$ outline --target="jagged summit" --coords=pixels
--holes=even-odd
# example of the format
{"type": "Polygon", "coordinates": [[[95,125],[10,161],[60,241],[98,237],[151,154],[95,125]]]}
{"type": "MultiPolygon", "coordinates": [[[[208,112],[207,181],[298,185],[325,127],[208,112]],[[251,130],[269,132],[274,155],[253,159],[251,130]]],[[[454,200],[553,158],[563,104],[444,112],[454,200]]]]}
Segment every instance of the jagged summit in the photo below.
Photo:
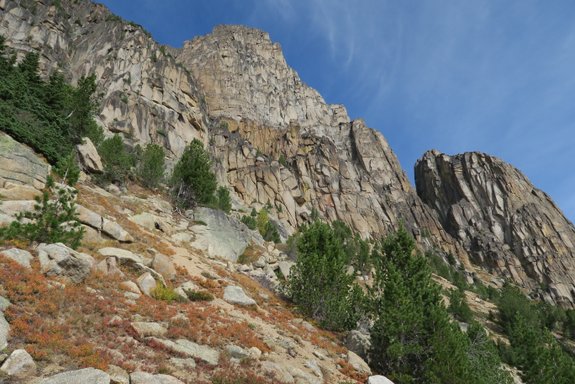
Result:
{"type": "Polygon", "coordinates": [[[435,209],[445,229],[462,244],[471,256],[473,262],[535,291],[549,288],[547,293],[541,293],[545,299],[571,306],[575,303],[575,227],[565,217],[548,195],[536,188],[519,170],[499,159],[482,153],[473,152],[450,156],[434,151],[428,151],[415,165],[415,174],[417,193],[424,202],[435,209]]]}
{"type": "Polygon", "coordinates": [[[305,129],[313,127],[316,132],[323,128],[336,127],[341,123],[348,123],[350,120],[344,107],[340,105],[328,105],[318,92],[306,85],[297,74],[286,62],[279,44],[271,41],[268,34],[260,30],[234,25],[221,25],[214,28],[213,32],[186,42],[177,59],[188,67],[206,91],[206,97],[212,117],[223,117],[239,121],[253,121],[262,125],[283,128],[295,123],[305,129]]]}

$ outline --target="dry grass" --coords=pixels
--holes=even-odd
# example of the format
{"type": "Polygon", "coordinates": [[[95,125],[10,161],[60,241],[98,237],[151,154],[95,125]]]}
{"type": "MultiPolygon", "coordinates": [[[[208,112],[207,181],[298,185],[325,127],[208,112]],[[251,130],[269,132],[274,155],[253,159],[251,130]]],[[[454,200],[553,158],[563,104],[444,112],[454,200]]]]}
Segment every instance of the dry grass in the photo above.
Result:
{"type": "Polygon", "coordinates": [[[81,367],[93,366],[102,369],[106,369],[109,361],[105,353],[93,340],[94,333],[99,331],[99,323],[108,312],[109,305],[94,297],[81,286],[69,284],[62,288],[50,287],[46,278],[37,271],[38,266],[34,264],[34,269],[29,270],[6,258],[0,258],[0,277],[8,299],[14,304],[5,311],[6,317],[11,325],[11,346],[22,346],[37,360],[44,361],[52,360],[62,356],[67,363],[81,367]]]}
{"type": "Polygon", "coordinates": [[[370,375],[360,373],[353,368],[347,361],[340,359],[337,362],[340,367],[340,372],[344,375],[356,381],[357,382],[363,383],[367,382],[368,376],[370,375]]]}

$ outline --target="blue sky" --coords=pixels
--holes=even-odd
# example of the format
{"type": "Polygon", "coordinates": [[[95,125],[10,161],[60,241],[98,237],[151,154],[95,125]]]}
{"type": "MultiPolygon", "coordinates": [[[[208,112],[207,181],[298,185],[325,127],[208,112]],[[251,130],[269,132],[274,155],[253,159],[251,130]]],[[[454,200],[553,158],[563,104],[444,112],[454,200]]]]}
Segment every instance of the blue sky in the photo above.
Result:
{"type": "Polygon", "coordinates": [[[243,24],[268,31],[273,41],[280,42],[287,61],[307,84],[318,90],[328,102],[345,104],[351,118],[364,118],[368,125],[383,132],[408,174],[412,178],[414,162],[427,150],[434,148],[451,155],[472,150],[494,155],[516,166],[539,188],[550,194],[571,221],[575,219],[575,174],[573,157],[575,150],[575,3],[571,0],[472,0],[170,0],[100,0],[119,16],[143,25],[160,43],[180,47],[185,40],[208,33],[218,24],[243,24]]]}

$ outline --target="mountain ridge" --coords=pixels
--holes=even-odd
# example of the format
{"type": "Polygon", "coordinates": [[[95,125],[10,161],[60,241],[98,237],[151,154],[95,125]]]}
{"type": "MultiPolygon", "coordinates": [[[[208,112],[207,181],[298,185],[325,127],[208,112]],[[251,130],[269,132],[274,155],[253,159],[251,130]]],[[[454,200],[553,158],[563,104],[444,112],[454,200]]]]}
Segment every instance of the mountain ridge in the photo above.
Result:
{"type": "MultiPolygon", "coordinates": [[[[114,16],[103,6],[85,2],[61,1],[60,5],[6,2],[2,4],[1,34],[6,35],[8,46],[22,52],[35,48],[43,52],[41,61],[47,74],[57,68],[73,80],[93,72],[99,83],[101,106],[97,117],[108,133],[120,133],[129,144],[158,143],[166,148],[172,165],[192,138],[199,138],[211,151],[218,180],[233,189],[236,207],[272,207],[270,214],[278,221],[285,237],[308,220],[314,209],[326,220],[342,220],[364,236],[380,236],[403,225],[409,229],[423,249],[453,255],[460,261],[470,276],[483,265],[481,259],[470,260],[470,247],[463,245],[456,233],[446,229],[450,224],[441,219],[443,212],[424,204],[409,181],[397,158],[382,134],[367,127],[361,119],[350,120],[344,106],[327,104],[318,92],[307,86],[286,62],[278,43],[274,43],[265,32],[241,26],[218,26],[211,35],[195,37],[180,49],[167,48],[158,44],[140,27],[114,16]]],[[[532,290],[538,288],[512,276],[515,281],[532,290]]],[[[565,296],[555,292],[550,300],[565,296]]]]}

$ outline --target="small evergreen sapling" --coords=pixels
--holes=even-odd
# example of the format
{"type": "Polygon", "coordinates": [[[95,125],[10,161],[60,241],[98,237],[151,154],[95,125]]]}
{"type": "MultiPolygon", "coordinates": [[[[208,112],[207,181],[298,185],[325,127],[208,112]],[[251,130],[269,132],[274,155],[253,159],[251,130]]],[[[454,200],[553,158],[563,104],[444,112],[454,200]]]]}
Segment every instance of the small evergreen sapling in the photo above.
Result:
{"type": "Polygon", "coordinates": [[[0,241],[18,240],[30,243],[34,242],[55,243],[60,242],[77,249],[81,242],[84,232],[78,219],[75,204],[77,192],[74,188],[56,185],[51,177],[48,177],[46,186],[41,197],[37,197],[33,211],[23,212],[17,215],[17,220],[11,223],[8,227],[0,228],[0,241]]]}

